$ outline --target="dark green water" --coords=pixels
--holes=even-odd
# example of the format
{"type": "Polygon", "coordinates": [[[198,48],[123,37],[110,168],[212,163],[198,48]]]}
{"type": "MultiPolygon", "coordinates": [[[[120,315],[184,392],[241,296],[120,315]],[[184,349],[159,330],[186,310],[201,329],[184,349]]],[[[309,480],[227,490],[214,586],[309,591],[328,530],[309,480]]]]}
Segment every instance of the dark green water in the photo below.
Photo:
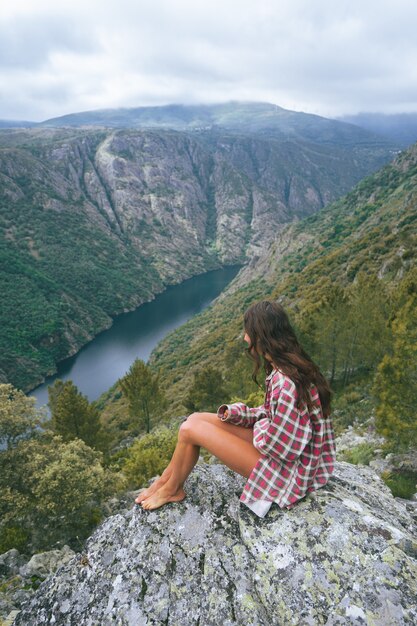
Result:
{"type": "Polygon", "coordinates": [[[152,351],[161,339],[174,329],[182,324],[207,307],[221,292],[237,273],[240,267],[229,267],[191,278],[179,285],[170,287],[151,302],[143,304],[136,311],[118,316],[110,329],[104,331],[72,357],[59,364],[57,374],[48,378],[44,383],[29,394],[36,397],[38,405],[45,405],[48,400],[47,386],[53,383],[56,378],[73,381],[81,392],[87,396],[90,401],[97,399],[102,393],[110,388],[120,377],[124,375],[136,358],[147,361],[152,351]]]}

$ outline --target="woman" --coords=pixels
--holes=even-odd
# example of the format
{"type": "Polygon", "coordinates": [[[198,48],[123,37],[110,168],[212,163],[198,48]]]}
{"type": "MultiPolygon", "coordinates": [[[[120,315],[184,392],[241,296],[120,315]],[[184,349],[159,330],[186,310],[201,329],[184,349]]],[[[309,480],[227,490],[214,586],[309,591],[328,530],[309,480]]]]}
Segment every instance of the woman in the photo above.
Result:
{"type": "Polygon", "coordinates": [[[276,302],[263,301],[251,306],[244,315],[245,340],[248,344],[248,351],[255,363],[253,377],[254,381],[262,363],[266,373],[266,392],[264,404],[257,408],[249,408],[242,403],[222,405],[216,413],[193,413],[180,427],[177,445],[170,463],[159,479],[141,493],[136,500],[145,510],[155,509],[168,502],[182,501],[185,497],[184,483],[199,458],[200,446],[205,448],[227,466],[248,479],[240,500],[261,517],[265,516],[273,502],[289,509],[308,493],[325,485],[334,469],[335,451],[334,436],[330,415],[330,389],[324,377],[299,344],[285,312],[276,302]]]}

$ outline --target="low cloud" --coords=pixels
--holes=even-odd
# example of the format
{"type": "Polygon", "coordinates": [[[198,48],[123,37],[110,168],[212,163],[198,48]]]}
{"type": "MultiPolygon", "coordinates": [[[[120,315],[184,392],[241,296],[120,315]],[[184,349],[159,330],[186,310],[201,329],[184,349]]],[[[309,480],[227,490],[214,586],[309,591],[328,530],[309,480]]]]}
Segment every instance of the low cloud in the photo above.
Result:
{"type": "Polygon", "coordinates": [[[66,0],[55,3],[49,0],[3,0],[0,11],[0,117],[40,120],[72,112],[97,108],[167,104],[173,102],[216,102],[234,99],[270,101],[287,108],[332,116],[368,110],[387,112],[417,111],[417,39],[415,35],[417,4],[412,0],[368,0],[364,2],[317,0],[257,0],[228,0],[203,3],[186,0],[121,0],[117,2],[66,0]]]}

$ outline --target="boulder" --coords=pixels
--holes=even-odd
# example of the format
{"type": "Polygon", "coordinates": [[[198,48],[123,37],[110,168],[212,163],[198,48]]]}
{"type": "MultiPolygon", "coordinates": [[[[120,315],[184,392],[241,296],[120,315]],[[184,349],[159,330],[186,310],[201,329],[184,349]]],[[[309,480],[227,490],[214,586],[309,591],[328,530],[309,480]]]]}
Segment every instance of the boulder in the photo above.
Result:
{"type": "Polygon", "coordinates": [[[24,578],[29,578],[33,576],[43,578],[55,571],[60,565],[69,561],[74,555],[74,551],[69,548],[66,544],[61,550],[57,549],[35,554],[31,558],[28,562],[19,569],[19,574],[24,578]]]}
{"type": "Polygon", "coordinates": [[[0,577],[8,577],[18,573],[20,567],[22,566],[26,559],[23,555],[21,555],[17,549],[11,549],[6,552],[0,555],[0,577]]]}
{"type": "Polygon", "coordinates": [[[221,465],[197,465],[186,483],[187,498],[181,503],[172,503],[154,511],[147,511],[133,504],[130,510],[106,519],[86,542],[84,552],[76,555],[43,583],[15,618],[14,626],[74,626],[143,626],[147,625],[198,626],[251,626],[369,624],[381,626],[417,623],[417,544],[413,519],[403,504],[395,500],[381,479],[371,468],[337,461],[334,473],[327,484],[301,501],[292,510],[280,509],[275,504],[264,519],[258,518],[238,500],[245,480],[221,465]]]}

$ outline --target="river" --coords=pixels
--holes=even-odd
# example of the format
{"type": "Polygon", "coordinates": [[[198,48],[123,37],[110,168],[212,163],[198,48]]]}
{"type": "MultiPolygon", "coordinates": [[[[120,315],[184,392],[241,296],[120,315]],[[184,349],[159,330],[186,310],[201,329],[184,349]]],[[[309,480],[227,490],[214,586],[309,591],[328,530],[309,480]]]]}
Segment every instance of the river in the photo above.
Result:
{"type": "Polygon", "coordinates": [[[75,355],[59,363],[57,373],[47,378],[45,382],[28,394],[36,398],[38,407],[48,402],[48,387],[58,378],[64,380],[72,380],[79,390],[91,401],[95,400],[125,374],[136,358],[147,361],[153,349],[169,332],[181,325],[208,306],[224,289],[241,268],[235,266],[209,272],[189,279],[178,285],[169,287],[152,301],[142,305],[132,312],[121,315],[115,318],[112,326],[98,335],[75,355]]]}

